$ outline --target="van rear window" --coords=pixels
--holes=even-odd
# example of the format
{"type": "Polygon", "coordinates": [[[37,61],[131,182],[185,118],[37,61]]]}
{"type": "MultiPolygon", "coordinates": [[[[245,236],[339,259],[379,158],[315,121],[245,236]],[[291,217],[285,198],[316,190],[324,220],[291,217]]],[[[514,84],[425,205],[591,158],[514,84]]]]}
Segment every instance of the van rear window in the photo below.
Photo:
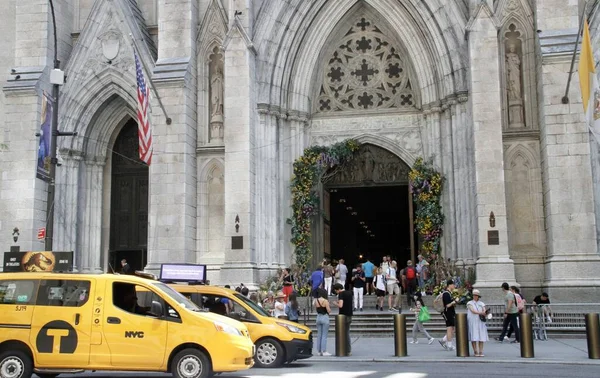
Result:
{"type": "Polygon", "coordinates": [[[0,280],[0,304],[19,304],[26,305],[35,303],[35,301],[38,284],[38,280],[0,280]]]}

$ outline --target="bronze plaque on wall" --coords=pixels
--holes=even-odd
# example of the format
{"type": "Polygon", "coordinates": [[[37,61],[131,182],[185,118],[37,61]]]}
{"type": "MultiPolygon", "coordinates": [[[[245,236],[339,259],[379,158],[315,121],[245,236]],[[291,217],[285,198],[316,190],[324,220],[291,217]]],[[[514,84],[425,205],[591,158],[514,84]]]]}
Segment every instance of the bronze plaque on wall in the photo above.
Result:
{"type": "Polygon", "coordinates": [[[492,230],[488,231],[488,245],[499,245],[499,231],[495,230],[492,230]]]}
{"type": "Polygon", "coordinates": [[[243,248],[243,236],[232,236],[232,241],[231,239],[232,244],[231,248],[234,250],[244,249],[243,248]]]}

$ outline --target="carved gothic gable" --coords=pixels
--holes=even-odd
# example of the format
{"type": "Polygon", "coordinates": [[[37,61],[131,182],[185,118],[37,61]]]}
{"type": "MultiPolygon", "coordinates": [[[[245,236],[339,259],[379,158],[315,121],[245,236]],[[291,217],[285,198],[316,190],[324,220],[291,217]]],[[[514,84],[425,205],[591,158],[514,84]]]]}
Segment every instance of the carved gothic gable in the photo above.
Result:
{"type": "Polygon", "coordinates": [[[131,2],[127,0],[116,0],[112,1],[99,1],[95,3],[88,18],[94,22],[87,22],[86,26],[76,44],[72,55],[65,70],[69,78],[67,88],[71,82],[76,87],[80,87],[104,71],[109,70],[115,70],[121,73],[127,73],[135,77],[134,55],[131,35],[136,39],[138,48],[141,49],[141,58],[147,62],[153,61],[152,55],[155,51],[155,47],[148,44],[148,38],[140,29],[139,24],[144,22],[133,11],[131,2]]]}
{"type": "Polygon", "coordinates": [[[368,16],[361,16],[356,18],[343,36],[334,43],[335,49],[326,57],[318,99],[315,105],[317,113],[324,113],[344,111],[357,111],[387,109],[411,110],[418,106],[417,101],[409,73],[411,72],[408,66],[407,57],[397,42],[389,38],[390,34],[383,31],[377,20],[368,16]]]}
{"type": "Polygon", "coordinates": [[[227,20],[225,11],[220,1],[216,0],[212,0],[206,12],[198,32],[198,40],[200,43],[200,53],[204,52],[211,47],[212,44],[217,43],[220,45],[224,39],[227,32],[227,20]]]}
{"type": "Polygon", "coordinates": [[[326,177],[325,182],[328,185],[346,185],[353,186],[381,184],[406,184],[408,181],[408,174],[411,168],[397,156],[385,149],[369,144],[363,144],[356,155],[347,165],[340,167],[330,176],[326,177]]]}
{"type": "Polygon", "coordinates": [[[533,26],[533,14],[527,0],[499,0],[496,5],[495,14],[502,23],[506,22],[506,18],[517,16],[524,21],[528,25],[533,26]]]}

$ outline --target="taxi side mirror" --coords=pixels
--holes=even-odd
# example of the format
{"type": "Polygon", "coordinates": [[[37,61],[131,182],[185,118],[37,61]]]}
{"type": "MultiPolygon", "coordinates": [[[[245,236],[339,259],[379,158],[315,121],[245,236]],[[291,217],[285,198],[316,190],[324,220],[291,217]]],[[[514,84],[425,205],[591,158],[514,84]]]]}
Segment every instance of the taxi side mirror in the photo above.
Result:
{"type": "Polygon", "coordinates": [[[157,301],[152,301],[150,312],[151,314],[160,318],[161,318],[164,316],[164,312],[163,307],[161,303],[157,301]]]}

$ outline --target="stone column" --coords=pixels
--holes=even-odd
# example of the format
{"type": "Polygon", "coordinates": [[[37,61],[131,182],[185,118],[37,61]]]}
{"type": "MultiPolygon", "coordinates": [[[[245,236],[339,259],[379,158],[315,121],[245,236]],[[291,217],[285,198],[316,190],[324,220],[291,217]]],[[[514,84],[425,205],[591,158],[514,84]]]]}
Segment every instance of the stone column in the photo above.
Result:
{"type": "Polygon", "coordinates": [[[537,1],[537,24],[540,31],[541,63],[538,67],[539,89],[541,93],[540,140],[543,174],[545,221],[547,232],[547,254],[544,286],[554,301],[573,301],[573,293],[577,293],[578,301],[600,302],[599,280],[600,260],[598,255],[596,223],[598,214],[594,214],[594,201],[598,202],[600,198],[600,189],[592,184],[592,164],[598,167],[599,161],[590,161],[590,146],[597,148],[595,140],[589,133],[583,114],[578,75],[573,75],[569,94],[570,104],[562,104],[561,100],[570,68],[571,54],[578,29],[579,8],[577,2],[537,1]]]}
{"type": "Polygon", "coordinates": [[[258,124],[255,97],[255,51],[244,28],[240,25],[240,21],[236,19],[224,43],[225,52],[224,125],[225,157],[225,214],[224,235],[226,240],[225,253],[225,263],[221,272],[222,282],[237,283],[242,282],[246,285],[258,285],[257,265],[258,259],[256,247],[256,219],[254,215],[257,209],[257,195],[263,195],[256,192],[256,164],[264,163],[256,160],[257,149],[256,130],[258,124]],[[236,230],[236,223],[240,227],[236,230]]]}
{"type": "Polygon", "coordinates": [[[56,217],[55,227],[54,250],[61,251],[77,251],[78,219],[77,212],[79,207],[80,165],[83,159],[83,153],[79,151],[65,150],[61,150],[61,158],[63,162],[62,166],[57,171],[57,197],[55,213],[56,217]]]}
{"type": "Polygon", "coordinates": [[[80,271],[85,272],[102,271],[102,250],[101,246],[102,222],[102,197],[104,161],[98,161],[91,159],[85,161],[83,168],[84,174],[82,193],[84,193],[83,202],[78,215],[80,227],[81,244],[76,252],[75,265],[80,271]]]}
{"type": "Polygon", "coordinates": [[[197,172],[196,161],[197,120],[196,115],[196,50],[195,43],[198,21],[198,2],[194,0],[159,0],[159,41],[158,60],[154,68],[153,79],[168,114],[173,123],[167,126],[165,118],[155,99],[152,104],[153,159],[149,169],[149,198],[148,264],[146,270],[157,273],[162,263],[173,262],[196,263],[197,172]]]}
{"type": "Polygon", "coordinates": [[[453,100],[442,105],[442,112],[441,121],[439,125],[439,132],[441,144],[440,160],[441,170],[446,179],[443,192],[443,202],[444,214],[446,215],[444,229],[444,256],[454,260],[459,259],[463,260],[462,251],[457,251],[456,212],[456,208],[454,194],[456,191],[454,176],[454,164],[453,159],[454,151],[454,147],[452,135],[452,114],[455,110],[453,106],[457,101],[453,100]]]}
{"type": "Polygon", "coordinates": [[[502,139],[500,79],[497,25],[490,8],[485,3],[481,3],[468,24],[468,44],[470,60],[470,103],[473,126],[472,130],[475,162],[475,199],[477,226],[477,239],[476,243],[478,251],[476,287],[485,291],[488,298],[498,298],[499,289],[502,282],[515,283],[514,262],[509,258],[508,247],[506,208],[504,180],[503,147],[502,139]],[[498,238],[497,244],[492,243],[488,234],[494,232],[498,238]],[[490,212],[495,214],[495,225],[490,224],[490,212]]]}

